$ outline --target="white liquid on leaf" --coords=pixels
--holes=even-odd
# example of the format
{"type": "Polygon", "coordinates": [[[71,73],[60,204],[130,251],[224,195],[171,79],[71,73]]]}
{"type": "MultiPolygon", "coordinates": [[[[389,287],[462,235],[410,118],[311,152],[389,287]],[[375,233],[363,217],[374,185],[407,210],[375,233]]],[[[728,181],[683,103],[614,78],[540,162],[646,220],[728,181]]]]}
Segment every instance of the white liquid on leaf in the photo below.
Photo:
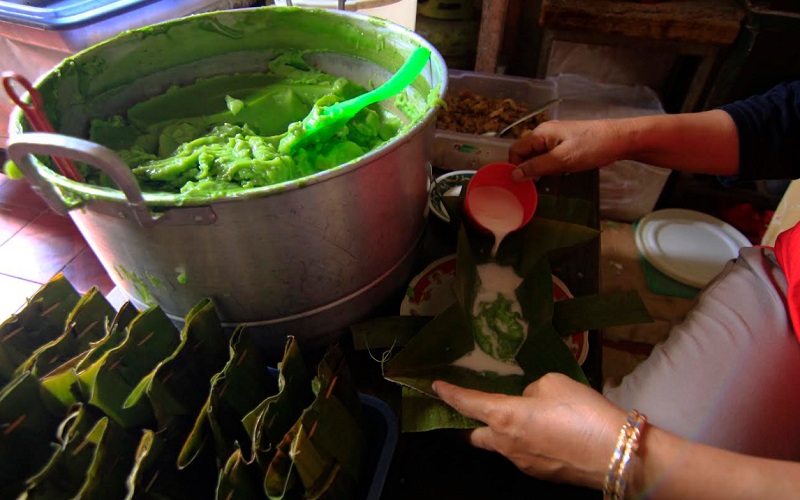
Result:
{"type": "Polygon", "coordinates": [[[475,221],[492,233],[494,237],[494,244],[491,255],[495,256],[501,242],[505,236],[519,227],[522,223],[524,216],[523,206],[514,194],[508,190],[497,186],[480,186],[470,190],[470,208],[475,221]]]}
{"type": "MultiPolygon", "coordinates": [[[[495,301],[499,292],[513,302],[512,310],[521,313],[521,307],[516,297],[515,291],[523,281],[510,266],[501,266],[492,262],[476,266],[481,285],[478,290],[472,312],[473,316],[478,316],[480,309],[480,304],[495,301]]],[[[502,376],[509,375],[523,375],[524,371],[516,362],[498,360],[483,351],[476,342],[473,350],[455,361],[453,365],[479,372],[492,372],[502,376]]],[[[527,322],[522,320],[523,330],[527,333],[527,322]]]]}

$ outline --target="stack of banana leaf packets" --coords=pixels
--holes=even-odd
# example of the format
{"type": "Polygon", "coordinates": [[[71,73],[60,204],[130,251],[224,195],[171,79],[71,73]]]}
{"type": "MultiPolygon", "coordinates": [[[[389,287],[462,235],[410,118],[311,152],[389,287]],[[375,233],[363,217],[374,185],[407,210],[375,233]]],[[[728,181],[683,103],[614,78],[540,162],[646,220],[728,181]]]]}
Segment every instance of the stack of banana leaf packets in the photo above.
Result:
{"type": "Polygon", "coordinates": [[[140,312],[127,302],[117,311],[96,288],[81,296],[61,274],[43,286],[22,309],[0,326],[0,498],[171,498],[306,498],[343,499],[362,498],[374,482],[376,459],[367,455],[368,441],[383,437],[372,432],[368,416],[341,349],[333,343],[316,366],[309,367],[296,340],[289,336],[278,368],[269,368],[247,328],[241,327],[229,334],[222,326],[211,299],[199,302],[187,315],[180,331],[157,305],[140,312]]]}

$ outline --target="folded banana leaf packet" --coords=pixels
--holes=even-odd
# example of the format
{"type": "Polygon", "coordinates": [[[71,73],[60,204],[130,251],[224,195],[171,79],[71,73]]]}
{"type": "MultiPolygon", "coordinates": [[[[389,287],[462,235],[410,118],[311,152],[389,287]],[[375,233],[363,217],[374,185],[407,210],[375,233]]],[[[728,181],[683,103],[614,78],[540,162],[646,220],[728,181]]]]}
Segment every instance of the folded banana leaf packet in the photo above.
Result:
{"type": "Polygon", "coordinates": [[[362,497],[371,474],[365,452],[368,436],[363,404],[340,347],[333,343],[316,366],[310,367],[294,337],[289,337],[278,369],[267,367],[248,329],[241,327],[226,335],[211,299],[201,300],[187,315],[180,331],[157,305],[141,312],[128,302],[116,311],[95,288],[81,296],[60,273],[44,286],[19,311],[0,325],[0,485],[0,498],[173,498],[308,498],[349,499],[362,497]]]}
{"type": "Polygon", "coordinates": [[[375,318],[351,326],[351,331],[356,348],[386,349],[381,358],[383,377],[402,386],[401,430],[406,433],[446,428],[473,428],[484,424],[464,417],[438,399],[431,389],[432,381],[439,380],[482,391],[520,395],[528,384],[549,372],[560,372],[588,385],[588,380],[563,338],[575,333],[604,327],[653,321],[637,292],[617,292],[554,300],[552,260],[569,258],[569,252],[599,237],[599,232],[589,226],[589,205],[583,200],[541,195],[536,214],[526,226],[506,237],[500,245],[495,260],[490,257],[492,239],[476,231],[461,216],[462,198],[454,197],[446,202],[452,225],[457,232],[456,276],[453,287],[454,303],[433,317],[400,316],[375,318]]]}

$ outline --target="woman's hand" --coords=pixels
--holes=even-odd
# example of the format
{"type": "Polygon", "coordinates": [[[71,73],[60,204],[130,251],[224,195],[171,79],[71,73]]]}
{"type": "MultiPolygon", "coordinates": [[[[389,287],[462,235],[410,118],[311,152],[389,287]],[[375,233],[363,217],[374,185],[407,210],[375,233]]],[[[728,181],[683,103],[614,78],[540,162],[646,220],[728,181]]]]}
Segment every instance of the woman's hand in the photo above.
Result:
{"type": "Polygon", "coordinates": [[[509,162],[520,165],[520,177],[530,177],[537,178],[541,176],[587,170],[607,165],[623,157],[627,146],[626,132],[628,128],[624,120],[589,120],[585,121],[548,121],[537,126],[534,130],[517,140],[511,147],[509,153],[509,162]]]}
{"type": "Polygon", "coordinates": [[[615,447],[619,430],[627,415],[596,391],[561,374],[551,373],[530,384],[521,397],[487,393],[458,387],[441,381],[434,382],[433,389],[441,399],[465,416],[484,422],[488,426],[471,430],[470,443],[477,447],[501,453],[527,474],[544,479],[573,483],[599,489],[603,486],[609,461],[615,447]]]}
{"type": "Polygon", "coordinates": [[[537,178],[542,176],[582,171],[605,166],[619,160],[633,160],[656,166],[691,172],[719,175],[736,175],[739,169],[739,145],[737,128],[731,116],[722,109],[695,113],[652,115],[629,118],[574,121],[548,121],[537,126],[533,131],[517,140],[510,148],[509,161],[521,167],[513,172],[516,178],[537,178]]]}

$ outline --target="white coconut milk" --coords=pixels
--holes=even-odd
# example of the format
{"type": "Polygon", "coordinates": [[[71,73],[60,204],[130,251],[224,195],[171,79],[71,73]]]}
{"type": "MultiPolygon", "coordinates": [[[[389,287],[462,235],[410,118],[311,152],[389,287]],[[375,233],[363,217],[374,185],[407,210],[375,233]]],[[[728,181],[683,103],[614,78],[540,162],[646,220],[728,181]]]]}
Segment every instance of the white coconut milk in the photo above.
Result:
{"type": "MultiPolygon", "coordinates": [[[[492,302],[496,300],[498,292],[513,302],[512,310],[521,314],[521,307],[515,293],[516,288],[521,284],[522,280],[510,266],[501,266],[493,262],[477,265],[477,270],[481,285],[478,290],[472,314],[476,316],[479,312],[479,307],[482,302],[492,302]]],[[[499,375],[524,375],[523,369],[515,362],[511,361],[507,362],[496,359],[486,353],[475,343],[473,350],[455,361],[453,365],[462,367],[479,372],[493,372],[499,375]]],[[[523,330],[527,332],[527,323],[523,321],[523,330]]]]}
{"type": "Polygon", "coordinates": [[[523,220],[524,214],[523,206],[514,194],[505,188],[494,186],[480,186],[470,190],[470,207],[472,215],[477,222],[492,233],[494,237],[494,244],[491,255],[495,256],[501,242],[506,235],[520,226],[523,220]]]}

